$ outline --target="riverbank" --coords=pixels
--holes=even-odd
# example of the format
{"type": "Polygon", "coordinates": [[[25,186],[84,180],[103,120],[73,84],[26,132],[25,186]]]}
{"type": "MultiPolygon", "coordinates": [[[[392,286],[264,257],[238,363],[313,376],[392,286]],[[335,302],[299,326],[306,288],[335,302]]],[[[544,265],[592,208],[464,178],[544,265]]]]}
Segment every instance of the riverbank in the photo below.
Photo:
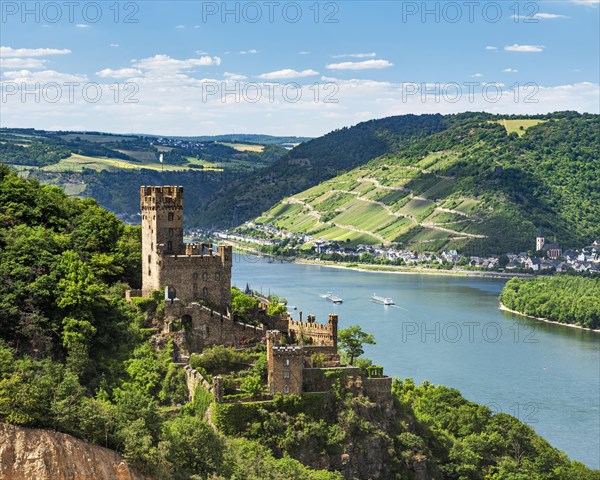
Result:
{"type": "Polygon", "coordinates": [[[519,312],[515,310],[510,309],[501,302],[499,304],[499,310],[504,311],[511,313],[524,317],[533,319],[547,323],[557,325],[568,327],[575,328],[582,330],[593,332],[600,333],[600,329],[592,329],[575,324],[571,324],[563,323],[556,321],[540,317],[537,317],[519,312]]]}
{"type": "MultiPolygon", "coordinates": [[[[535,275],[527,274],[481,271],[454,269],[452,270],[405,266],[372,264],[344,263],[320,260],[314,260],[302,258],[294,258],[285,262],[302,264],[317,265],[326,267],[372,273],[403,274],[419,274],[484,278],[509,279],[516,277],[521,278],[531,278],[535,275]]],[[[257,250],[236,242],[227,241],[223,244],[231,245],[236,252],[260,256],[276,259],[278,258],[267,255],[257,250]]]]}

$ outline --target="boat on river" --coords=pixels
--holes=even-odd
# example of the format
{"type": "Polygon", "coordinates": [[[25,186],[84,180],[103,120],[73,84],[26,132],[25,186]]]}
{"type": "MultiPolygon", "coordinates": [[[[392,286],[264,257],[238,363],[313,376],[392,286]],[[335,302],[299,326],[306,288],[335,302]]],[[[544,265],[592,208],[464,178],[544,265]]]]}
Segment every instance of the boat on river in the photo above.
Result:
{"type": "Polygon", "coordinates": [[[331,302],[335,304],[341,304],[343,301],[340,297],[336,295],[331,292],[327,292],[325,296],[326,299],[331,302]]]}
{"type": "Polygon", "coordinates": [[[387,297],[383,297],[379,296],[374,293],[371,298],[371,301],[377,303],[385,305],[395,305],[395,303],[391,298],[387,297]]]}

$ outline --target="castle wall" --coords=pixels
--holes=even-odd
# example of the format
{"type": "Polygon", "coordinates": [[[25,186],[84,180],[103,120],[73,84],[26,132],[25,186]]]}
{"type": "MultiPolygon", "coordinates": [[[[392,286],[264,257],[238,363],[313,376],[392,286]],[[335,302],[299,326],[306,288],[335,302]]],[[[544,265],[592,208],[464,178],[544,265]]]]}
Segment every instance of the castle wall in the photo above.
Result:
{"type": "Polygon", "coordinates": [[[197,300],[206,300],[215,306],[226,307],[231,303],[230,288],[231,282],[232,252],[231,247],[219,246],[217,254],[193,255],[167,255],[162,257],[159,273],[159,284],[161,288],[167,285],[171,285],[175,287],[179,299],[186,303],[197,300]]]}
{"type": "Polygon", "coordinates": [[[235,321],[230,317],[198,304],[183,305],[180,301],[172,305],[167,303],[165,307],[165,318],[167,323],[180,320],[185,333],[185,349],[190,352],[199,352],[206,348],[214,345],[241,346],[248,342],[260,340],[265,336],[262,328],[235,321]]]}
{"type": "Polygon", "coordinates": [[[289,319],[288,326],[288,333],[298,342],[302,337],[306,337],[315,345],[325,345],[337,348],[338,315],[330,314],[327,325],[315,322],[313,316],[309,316],[307,322],[300,321],[296,321],[289,319]]]}

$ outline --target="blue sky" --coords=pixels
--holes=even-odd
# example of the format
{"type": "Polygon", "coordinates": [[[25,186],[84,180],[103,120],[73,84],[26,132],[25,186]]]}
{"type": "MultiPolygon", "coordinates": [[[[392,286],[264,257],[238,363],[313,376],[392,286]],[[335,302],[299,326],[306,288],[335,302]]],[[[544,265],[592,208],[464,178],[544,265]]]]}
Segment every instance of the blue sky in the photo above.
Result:
{"type": "Polygon", "coordinates": [[[599,113],[600,6],[598,0],[573,0],[557,2],[477,1],[319,1],[294,2],[160,2],[1,2],[0,67],[2,93],[0,122],[2,126],[135,132],[177,135],[241,133],[314,136],[365,120],[398,114],[483,110],[499,113],[536,113],[567,109],[599,113]]]}

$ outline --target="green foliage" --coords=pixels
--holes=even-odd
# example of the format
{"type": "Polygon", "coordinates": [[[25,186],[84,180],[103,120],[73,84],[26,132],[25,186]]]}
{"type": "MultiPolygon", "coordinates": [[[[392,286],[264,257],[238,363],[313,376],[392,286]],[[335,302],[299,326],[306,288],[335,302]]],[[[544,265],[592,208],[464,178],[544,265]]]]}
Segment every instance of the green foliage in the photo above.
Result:
{"type": "Polygon", "coordinates": [[[158,395],[159,400],[164,404],[176,405],[186,403],[188,399],[188,389],[186,381],[186,376],[184,370],[170,362],[163,380],[161,390],[158,395]]]}
{"type": "Polygon", "coordinates": [[[243,379],[240,386],[240,390],[244,393],[252,397],[261,395],[264,389],[264,383],[260,376],[250,375],[243,379]]]}
{"type": "Polygon", "coordinates": [[[237,288],[233,287],[231,290],[231,308],[233,316],[238,320],[248,323],[252,320],[252,315],[258,306],[258,299],[244,293],[237,288]]]}
{"type": "Polygon", "coordinates": [[[600,279],[579,277],[568,275],[547,277],[539,277],[531,279],[519,279],[515,278],[506,283],[501,294],[501,301],[508,308],[530,316],[547,319],[567,324],[573,324],[592,329],[600,329],[600,279]]]}
{"type": "Polygon", "coordinates": [[[373,334],[368,334],[361,329],[360,326],[357,325],[338,331],[338,342],[340,349],[347,353],[348,357],[348,361],[350,365],[354,365],[354,359],[358,357],[364,353],[363,345],[368,344],[376,344],[373,334]]]}
{"type": "Polygon", "coordinates": [[[168,421],[163,424],[163,433],[161,437],[168,445],[166,459],[176,467],[175,479],[188,479],[195,475],[201,478],[205,478],[209,475],[218,471],[223,461],[224,441],[208,424],[198,417],[180,416],[168,421]]]}
{"type": "Polygon", "coordinates": [[[190,366],[195,369],[203,368],[208,373],[212,375],[220,373],[227,373],[234,369],[237,369],[251,362],[251,358],[250,354],[236,351],[234,348],[217,345],[204,350],[201,355],[193,354],[190,359],[190,366]]]}
{"type": "Polygon", "coordinates": [[[192,402],[187,403],[184,407],[184,412],[190,415],[193,415],[199,418],[203,418],[207,410],[210,406],[213,401],[213,397],[211,393],[207,390],[201,386],[197,386],[195,390],[194,395],[192,402]]]}
{"type": "Polygon", "coordinates": [[[229,440],[226,446],[222,476],[218,479],[255,480],[342,480],[343,476],[339,473],[322,470],[312,470],[306,467],[299,462],[288,457],[275,459],[269,449],[256,442],[241,438],[229,440]]]}
{"type": "Polygon", "coordinates": [[[414,431],[405,431],[396,436],[396,450],[400,452],[406,465],[410,465],[419,456],[427,456],[432,466],[430,473],[452,479],[487,480],[513,479],[566,480],[573,478],[597,478],[600,472],[593,472],[577,462],[570,462],[565,454],[553,448],[531,428],[513,417],[504,413],[492,414],[489,408],[470,402],[463,398],[457,390],[441,386],[436,387],[426,382],[418,388],[410,378],[403,382],[399,380],[394,381],[393,392],[398,400],[401,411],[400,417],[403,425],[415,425],[414,431]]]}

